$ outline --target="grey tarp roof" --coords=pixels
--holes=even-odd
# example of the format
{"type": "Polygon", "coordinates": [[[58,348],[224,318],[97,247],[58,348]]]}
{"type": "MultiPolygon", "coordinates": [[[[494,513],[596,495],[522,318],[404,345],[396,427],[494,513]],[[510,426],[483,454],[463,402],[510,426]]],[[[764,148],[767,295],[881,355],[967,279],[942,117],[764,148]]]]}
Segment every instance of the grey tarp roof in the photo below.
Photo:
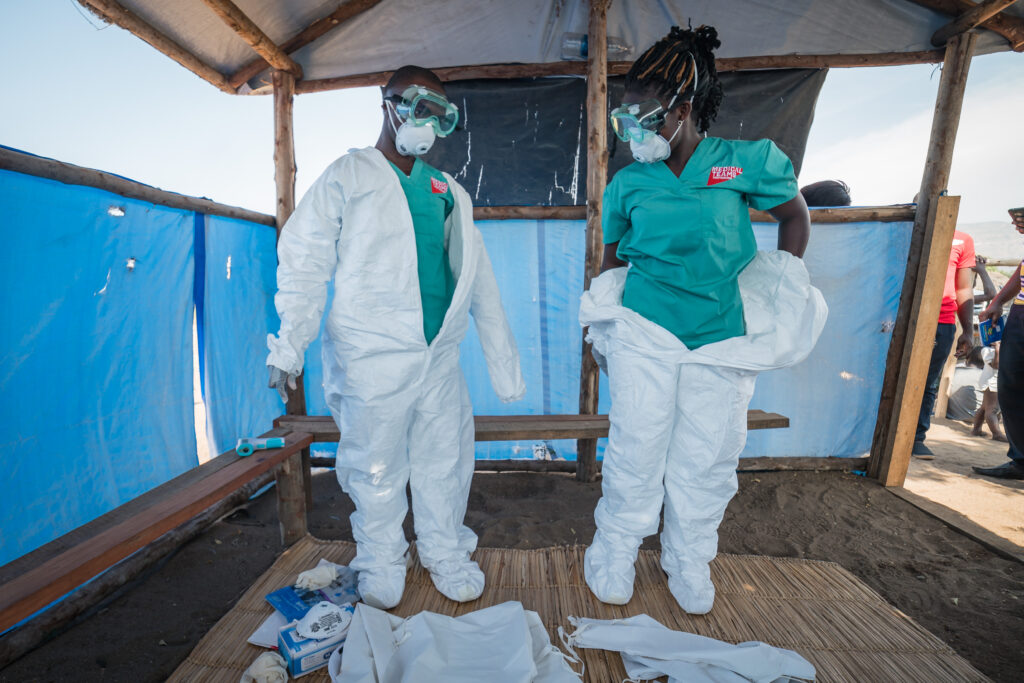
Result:
{"type": "MultiPolygon", "coordinates": [[[[303,67],[306,80],[388,71],[402,64],[413,63],[432,68],[481,64],[559,62],[562,34],[588,30],[588,0],[384,0],[291,55],[303,67]]],[[[623,38],[636,54],[665,34],[670,25],[716,25],[722,42],[718,57],[737,57],[802,54],[812,55],[905,52],[931,50],[930,36],[951,18],[907,0],[613,0],[608,13],[608,35],[623,38]]],[[[119,0],[126,7],[221,73],[231,74],[255,58],[253,50],[200,0],[119,0]]],[[[233,0],[276,44],[281,44],[314,21],[335,11],[341,0],[233,0]]],[[[982,30],[975,50],[980,54],[1008,49],[1007,40],[992,31],[982,30]]],[[[1024,18],[1023,2],[1005,11],[1024,18]]],[[[250,83],[265,82],[265,73],[250,83]]]]}

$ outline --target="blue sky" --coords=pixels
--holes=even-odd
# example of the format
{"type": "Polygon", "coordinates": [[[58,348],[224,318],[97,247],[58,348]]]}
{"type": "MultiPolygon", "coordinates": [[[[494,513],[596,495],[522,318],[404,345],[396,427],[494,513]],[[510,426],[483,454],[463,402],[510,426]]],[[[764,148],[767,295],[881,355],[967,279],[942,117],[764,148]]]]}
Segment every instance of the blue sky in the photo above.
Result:
{"type": "MultiPolygon", "coordinates": [[[[6,101],[0,109],[0,143],[76,164],[118,173],[162,188],[272,213],[274,205],[271,98],[227,96],[124,30],[105,26],[71,0],[36,0],[32,2],[5,2],[0,10],[0,60],[4,64],[6,101]]],[[[909,202],[919,185],[940,72],[932,65],[863,69],[834,69],[820,96],[800,182],[842,177],[851,187],[856,205],[909,202]]],[[[950,184],[951,193],[962,195],[961,222],[1006,221],[1006,208],[1024,205],[1024,184],[1020,167],[1024,146],[1024,54],[1003,53],[975,58],[971,71],[950,184]]],[[[330,161],[351,147],[373,144],[380,127],[379,96],[373,88],[298,96],[295,101],[295,131],[300,195],[330,161]]]]}

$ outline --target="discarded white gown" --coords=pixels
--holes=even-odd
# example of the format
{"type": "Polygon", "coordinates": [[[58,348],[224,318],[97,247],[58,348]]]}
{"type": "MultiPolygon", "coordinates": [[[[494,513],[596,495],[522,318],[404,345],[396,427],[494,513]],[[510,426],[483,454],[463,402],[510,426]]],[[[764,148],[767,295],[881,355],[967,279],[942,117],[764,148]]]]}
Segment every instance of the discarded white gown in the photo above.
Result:
{"type": "Polygon", "coordinates": [[[442,681],[452,683],[579,683],[579,677],[571,668],[560,650],[551,644],[546,630],[536,612],[524,610],[520,602],[507,602],[454,618],[425,611],[405,619],[358,603],[344,646],[331,655],[327,668],[333,683],[418,683],[424,681],[442,681]]]}
{"type": "Polygon", "coordinates": [[[648,615],[642,614],[625,619],[607,620],[569,617],[576,631],[567,635],[559,628],[564,643],[571,652],[573,648],[593,648],[620,652],[629,678],[635,681],[651,680],[667,674],[669,683],[740,683],[750,681],[761,683],[796,680],[813,681],[816,674],[815,667],[798,653],[756,641],[733,644],[685,632],[670,629],[648,615]]]}

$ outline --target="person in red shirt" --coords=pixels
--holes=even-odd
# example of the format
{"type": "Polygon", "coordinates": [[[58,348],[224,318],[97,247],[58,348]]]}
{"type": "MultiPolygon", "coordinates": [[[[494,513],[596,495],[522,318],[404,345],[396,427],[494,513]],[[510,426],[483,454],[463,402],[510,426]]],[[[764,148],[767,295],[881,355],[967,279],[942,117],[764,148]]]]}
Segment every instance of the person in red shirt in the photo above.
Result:
{"type": "Polygon", "coordinates": [[[973,348],[973,307],[974,303],[973,284],[973,269],[976,264],[975,248],[973,238],[967,233],[955,231],[948,266],[933,350],[931,356],[912,454],[921,459],[934,459],[934,454],[924,443],[938,391],[942,370],[952,348],[956,332],[956,319],[960,321],[962,332],[956,342],[956,356],[963,357],[973,348]]]}

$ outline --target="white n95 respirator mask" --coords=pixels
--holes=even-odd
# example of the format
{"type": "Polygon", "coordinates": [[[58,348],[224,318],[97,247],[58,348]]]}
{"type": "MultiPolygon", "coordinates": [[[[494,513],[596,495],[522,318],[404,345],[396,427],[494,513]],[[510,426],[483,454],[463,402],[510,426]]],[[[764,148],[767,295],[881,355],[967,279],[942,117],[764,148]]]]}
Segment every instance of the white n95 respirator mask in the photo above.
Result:
{"type": "Polygon", "coordinates": [[[646,130],[639,140],[630,138],[630,149],[634,159],[641,163],[655,163],[667,159],[671,153],[671,143],[682,128],[681,120],[671,138],[667,140],[657,132],[646,130]]]}
{"type": "Polygon", "coordinates": [[[394,104],[388,101],[389,109],[389,120],[395,134],[395,142],[397,150],[404,156],[420,156],[427,153],[433,145],[436,139],[436,134],[432,125],[417,125],[409,120],[402,122],[400,126],[396,126],[392,117],[398,115],[394,111],[394,104]]]}

